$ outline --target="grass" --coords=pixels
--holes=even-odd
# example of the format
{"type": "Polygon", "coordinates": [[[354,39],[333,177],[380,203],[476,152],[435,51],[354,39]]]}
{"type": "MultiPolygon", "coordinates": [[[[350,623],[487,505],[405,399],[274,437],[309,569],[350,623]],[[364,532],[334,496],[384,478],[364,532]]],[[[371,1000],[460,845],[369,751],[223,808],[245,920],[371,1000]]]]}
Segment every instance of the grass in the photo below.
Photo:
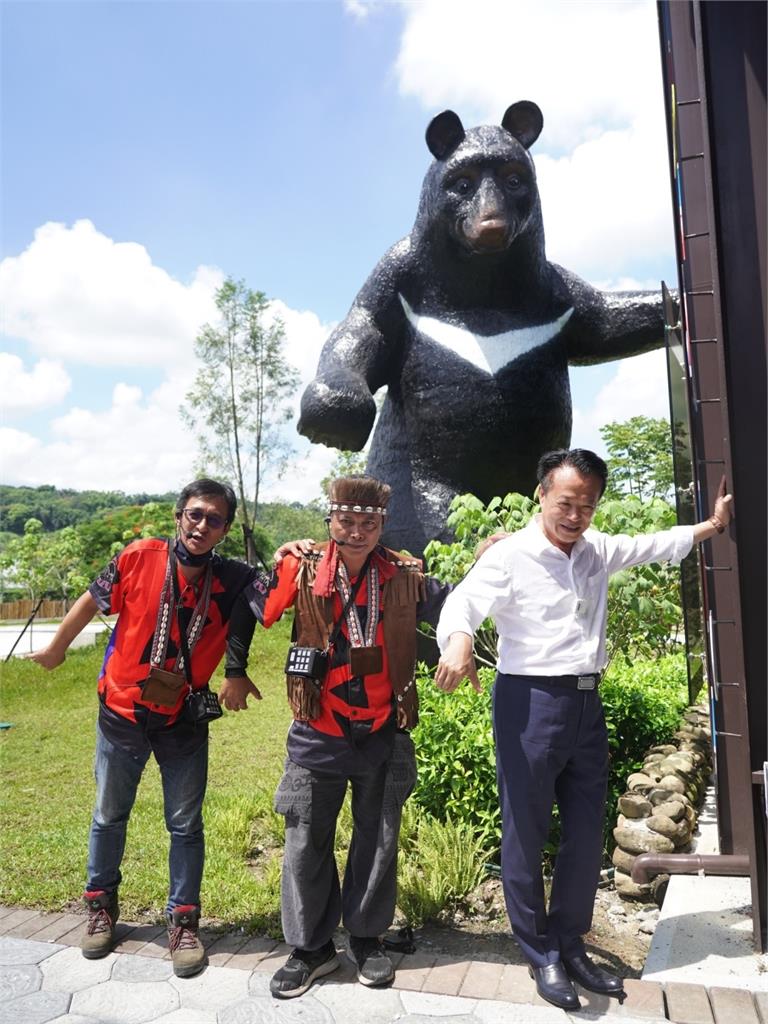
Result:
{"type": "MultiPolygon", "coordinates": [[[[77,902],[82,891],[94,787],[92,769],[97,711],[96,682],[102,656],[100,647],[72,651],[63,665],[51,674],[24,660],[15,659],[3,666],[0,717],[14,726],[0,733],[0,903],[56,911],[77,902]]],[[[251,674],[265,699],[211,724],[209,783],[205,806],[207,856],[202,898],[205,915],[252,930],[279,931],[279,859],[272,855],[280,823],[271,808],[272,795],[281,770],[290,717],[282,669],[289,640],[290,621],[283,621],[268,632],[256,632],[251,655],[251,674]]],[[[167,896],[167,834],[164,827],[159,772],[152,758],[145,771],[129,826],[120,899],[126,919],[160,916],[167,896]]]]}
{"type": "MultiPolygon", "coordinates": [[[[51,674],[20,658],[1,667],[0,718],[14,726],[0,733],[0,903],[52,911],[80,905],[94,792],[92,768],[97,714],[96,681],[103,656],[101,647],[71,651],[64,664],[51,674]]],[[[272,797],[281,773],[291,715],[286,701],[283,668],[291,626],[290,619],[254,636],[250,673],[265,699],[250,703],[248,712],[228,713],[210,727],[209,781],[205,804],[206,862],[201,900],[205,916],[231,926],[280,936],[280,875],[284,820],[272,810],[272,797]]],[[[435,820],[412,804],[406,804],[401,839],[401,910],[415,923],[439,918],[444,910],[458,904],[477,882],[485,858],[469,827],[435,820]]],[[[163,820],[160,778],[156,763],[149,759],[129,824],[120,899],[124,919],[160,921],[167,896],[167,835],[163,820]]],[[[337,821],[337,859],[343,865],[353,828],[348,798],[337,821]]]]}

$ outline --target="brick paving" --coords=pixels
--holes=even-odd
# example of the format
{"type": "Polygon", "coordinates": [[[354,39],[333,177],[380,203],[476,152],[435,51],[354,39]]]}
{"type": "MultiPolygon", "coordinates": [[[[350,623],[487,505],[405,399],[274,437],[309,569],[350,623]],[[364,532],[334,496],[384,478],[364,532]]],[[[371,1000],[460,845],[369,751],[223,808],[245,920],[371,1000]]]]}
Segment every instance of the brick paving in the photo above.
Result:
{"type": "MultiPolygon", "coordinates": [[[[164,927],[120,922],[115,951],[100,961],[84,961],[77,949],[85,925],[83,916],[64,912],[51,914],[0,905],[0,1024],[59,1024],[90,1019],[116,1024],[234,1024],[241,1021],[283,1019],[278,1008],[292,1006],[306,1021],[332,1021],[336,1024],[388,1024],[409,1015],[423,1019],[453,1017],[469,1024],[494,1024],[498,1021],[569,1021],[569,1016],[538,997],[525,967],[497,961],[474,961],[425,953],[392,956],[397,972],[393,985],[387,991],[366,989],[356,984],[355,967],[340,949],[340,968],[306,993],[298,1003],[276,1003],[268,993],[269,976],[286,960],[291,948],[272,939],[233,931],[203,930],[209,967],[195,979],[173,978],[164,927]]],[[[649,1024],[768,1024],[768,993],[672,982],[660,983],[627,979],[625,1000],[579,991],[583,1012],[593,1022],[649,1024]]]]}

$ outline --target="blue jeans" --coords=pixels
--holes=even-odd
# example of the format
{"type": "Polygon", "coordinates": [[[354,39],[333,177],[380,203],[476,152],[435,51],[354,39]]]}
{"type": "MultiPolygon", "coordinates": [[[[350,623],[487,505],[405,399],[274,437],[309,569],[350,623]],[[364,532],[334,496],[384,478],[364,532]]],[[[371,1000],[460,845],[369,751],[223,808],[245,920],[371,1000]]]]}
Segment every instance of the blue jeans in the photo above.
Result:
{"type": "MultiPolygon", "coordinates": [[[[141,753],[132,754],[111,743],[97,726],[97,740],[95,760],[96,798],[89,840],[87,871],[89,891],[116,892],[121,880],[120,866],[125,848],[127,826],[141,776],[153,748],[149,739],[141,753]]],[[[167,913],[179,906],[199,906],[204,857],[204,839],[202,809],[207,780],[208,739],[196,751],[171,758],[164,758],[160,764],[166,827],[170,835],[169,868],[170,881],[167,913]]]]}

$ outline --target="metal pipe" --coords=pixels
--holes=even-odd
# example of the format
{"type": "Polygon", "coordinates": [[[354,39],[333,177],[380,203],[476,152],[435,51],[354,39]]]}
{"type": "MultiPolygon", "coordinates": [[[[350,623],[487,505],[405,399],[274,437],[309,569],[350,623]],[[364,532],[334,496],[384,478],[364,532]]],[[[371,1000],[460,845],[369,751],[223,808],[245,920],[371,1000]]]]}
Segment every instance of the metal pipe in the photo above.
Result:
{"type": "Polygon", "coordinates": [[[637,884],[648,884],[653,877],[661,873],[672,874],[695,874],[700,871],[706,874],[729,876],[745,876],[750,874],[749,855],[687,854],[674,854],[643,853],[635,858],[631,870],[631,880],[637,884]]]}

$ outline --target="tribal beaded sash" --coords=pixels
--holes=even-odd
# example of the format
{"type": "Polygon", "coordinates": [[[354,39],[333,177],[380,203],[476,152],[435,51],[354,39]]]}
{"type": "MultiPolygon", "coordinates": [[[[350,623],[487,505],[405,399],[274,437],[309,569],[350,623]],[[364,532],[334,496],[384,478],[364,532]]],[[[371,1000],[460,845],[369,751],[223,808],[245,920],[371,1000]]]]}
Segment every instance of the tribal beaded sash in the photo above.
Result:
{"type": "MultiPolygon", "coordinates": [[[[364,637],[355,601],[350,603],[345,618],[350,646],[355,647],[373,647],[376,642],[376,634],[380,611],[380,598],[379,571],[372,559],[368,567],[366,580],[368,612],[364,637]]],[[[336,576],[336,584],[344,606],[349,601],[351,586],[348,571],[343,561],[339,559],[336,576]]]]}
{"type": "MultiPolygon", "coordinates": [[[[161,592],[156,625],[150,656],[150,666],[164,668],[166,660],[171,627],[177,608],[177,586],[172,574],[172,560],[169,556],[167,560],[165,578],[161,592]]],[[[190,658],[196,644],[199,639],[208,614],[212,584],[212,565],[210,561],[206,567],[198,597],[186,634],[190,658]]],[[[172,671],[184,674],[184,656],[180,644],[172,671]]]]}

